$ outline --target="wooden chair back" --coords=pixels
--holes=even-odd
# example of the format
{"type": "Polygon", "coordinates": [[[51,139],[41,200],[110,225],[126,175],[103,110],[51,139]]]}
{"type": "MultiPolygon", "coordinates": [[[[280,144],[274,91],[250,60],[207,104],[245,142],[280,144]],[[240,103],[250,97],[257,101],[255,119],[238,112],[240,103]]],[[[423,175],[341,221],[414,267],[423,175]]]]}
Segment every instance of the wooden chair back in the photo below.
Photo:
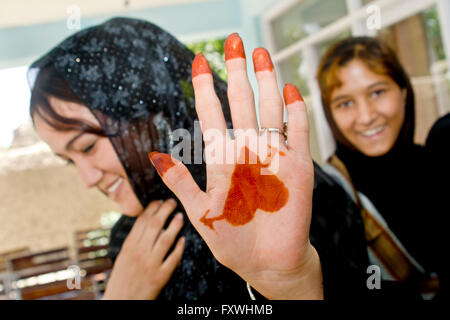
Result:
{"type": "Polygon", "coordinates": [[[66,269],[71,265],[74,264],[70,256],[69,246],[60,248],[44,251],[34,253],[13,258],[9,262],[9,271],[14,273],[17,275],[17,279],[23,279],[31,277],[59,271],[66,269]]]}

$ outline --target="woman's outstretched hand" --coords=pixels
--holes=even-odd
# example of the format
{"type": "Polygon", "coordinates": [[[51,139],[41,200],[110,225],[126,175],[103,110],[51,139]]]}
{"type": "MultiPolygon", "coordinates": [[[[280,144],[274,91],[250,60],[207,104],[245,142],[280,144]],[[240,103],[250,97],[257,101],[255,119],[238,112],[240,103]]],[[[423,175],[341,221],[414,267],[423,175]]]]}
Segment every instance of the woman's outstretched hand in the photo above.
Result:
{"type": "Polygon", "coordinates": [[[309,149],[309,132],[306,108],[302,98],[295,86],[287,84],[283,91],[288,115],[287,144],[283,133],[283,101],[279,92],[275,73],[269,53],[263,47],[253,51],[253,61],[259,88],[259,114],[262,131],[258,128],[253,92],[247,77],[246,64],[242,41],[237,34],[231,34],[225,42],[226,69],[228,73],[228,93],[233,125],[233,134],[227,131],[220,101],[214,91],[212,75],[207,61],[201,54],[197,55],[192,66],[192,78],[196,102],[196,110],[201,124],[205,145],[205,155],[207,166],[207,192],[202,192],[183,163],[166,154],[154,152],[149,157],[165,183],[176,195],[182,203],[192,223],[206,242],[218,261],[235,272],[268,299],[323,299],[322,274],[318,254],[309,241],[309,234],[312,206],[313,178],[313,165],[309,149]]]}
{"type": "Polygon", "coordinates": [[[126,300],[146,300],[155,299],[169,280],[173,272],[181,259],[184,248],[184,238],[180,238],[172,252],[168,253],[183,225],[182,213],[175,216],[165,231],[163,227],[170,214],[178,205],[174,199],[165,201],[152,201],[137,219],[125,241],[115,263],[103,299],[126,300]]]}

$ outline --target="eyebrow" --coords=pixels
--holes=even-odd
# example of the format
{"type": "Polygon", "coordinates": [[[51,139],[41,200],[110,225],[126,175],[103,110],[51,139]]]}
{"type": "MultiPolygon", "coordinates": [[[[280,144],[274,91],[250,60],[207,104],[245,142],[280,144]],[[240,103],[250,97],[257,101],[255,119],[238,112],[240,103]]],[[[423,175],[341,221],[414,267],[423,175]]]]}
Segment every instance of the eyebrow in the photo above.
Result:
{"type": "Polygon", "coordinates": [[[342,95],[337,97],[333,99],[332,99],[331,103],[335,103],[334,102],[350,97],[347,95],[342,95]]]}
{"type": "Polygon", "coordinates": [[[81,132],[74,137],[66,144],[65,149],[67,151],[69,151],[75,141],[79,138],[85,133],[83,132],[81,132]]]}
{"type": "Polygon", "coordinates": [[[367,89],[370,89],[379,85],[386,85],[389,83],[386,81],[379,81],[367,87],[367,89]]]}
{"type": "MultiPolygon", "coordinates": [[[[372,89],[374,87],[381,85],[386,85],[389,83],[385,81],[379,81],[372,84],[367,87],[368,90],[372,89]]],[[[333,103],[339,100],[344,99],[350,97],[347,95],[342,95],[332,99],[331,103],[332,102],[333,103]]]]}
{"type": "MultiPolygon", "coordinates": [[[[81,132],[79,133],[69,141],[68,142],[65,146],[64,149],[67,151],[69,151],[75,141],[79,138],[85,133],[83,132],[81,132]]],[[[56,153],[55,154],[60,157],[65,157],[62,154],[56,153]]]]}

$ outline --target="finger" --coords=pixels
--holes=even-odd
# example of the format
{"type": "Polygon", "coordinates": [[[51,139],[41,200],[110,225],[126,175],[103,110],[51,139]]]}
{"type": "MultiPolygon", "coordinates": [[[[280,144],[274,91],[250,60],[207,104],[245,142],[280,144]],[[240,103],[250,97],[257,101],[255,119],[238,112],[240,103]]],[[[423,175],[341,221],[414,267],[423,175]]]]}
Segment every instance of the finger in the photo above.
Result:
{"type": "Polygon", "coordinates": [[[295,86],[291,84],[286,84],[283,90],[283,93],[287,111],[288,117],[287,135],[288,147],[299,153],[310,155],[309,142],[309,125],[306,107],[301,94],[295,86]]]}
{"type": "Polygon", "coordinates": [[[137,240],[141,239],[145,231],[146,227],[146,223],[145,223],[148,219],[150,217],[156,212],[162,204],[164,202],[161,200],[157,200],[150,202],[150,203],[139,216],[135,223],[134,224],[127,239],[135,238],[137,240]]]}
{"type": "Polygon", "coordinates": [[[167,279],[169,279],[171,275],[181,260],[185,245],[185,238],[181,237],[178,241],[173,251],[170,253],[161,266],[160,270],[167,276],[167,279]]]}
{"type": "Polygon", "coordinates": [[[281,131],[283,128],[283,105],[277,82],[276,75],[270,56],[267,50],[263,48],[256,48],[253,53],[253,60],[255,72],[259,90],[259,115],[261,128],[277,128],[281,131]]]}
{"type": "Polygon", "coordinates": [[[161,228],[163,227],[166,221],[170,214],[174,211],[178,204],[177,203],[175,199],[169,199],[163,203],[160,207],[158,211],[153,215],[152,220],[156,220],[156,221],[160,222],[161,228]]]}
{"type": "Polygon", "coordinates": [[[192,64],[192,81],[194,89],[196,111],[201,124],[203,135],[207,129],[208,130],[215,129],[225,135],[227,127],[223,114],[221,104],[215,92],[214,87],[213,77],[207,61],[204,56],[200,53],[195,58],[192,64]]]}
{"type": "Polygon", "coordinates": [[[151,201],[149,205],[146,207],[141,215],[145,219],[146,217],[150,217],[156,213],[160,207],[164,202],[163,200],[153,200],[155,201],[151,201]]]}
{"type": "Polygon", "coordinates": [[[183,163],[167,154],[163,153],[153,152],[149,155],[150,160],[166,185],[177,197],[181,202],[188,214],[196,213],[199,203],[203,203],[205,200],[206,194],[200,189],[187,168],[183,163]]]}
{"type": "Polygon", "coordinates": [[[181,229],[183,225],[183,213],[179,213],[171,220],[170,224],[166,230],[162,231],[156,241],[153,252],[161,265],[163,260],[170,248],[173,244],[177,235],[181,229]]]}
{"type": "Polygon", "coordinates": [[[177,203],[174,199],[169,199],[162,204],[159,208],[157,212],[151,216],[146,216],[145,226],[145,230],[142,237],[140,241],[146,246],[153,246],[165,223],[169,215],[176,209],[177,203]]]}
{"type": "Polygon", "coordinates": [[[233,129],[241,128],[242,129],[252,128],[256,130],[258,128],[254,100],[254,95],[247,74],[247,69],[244,49],[242,40],[237,33],[234,33],[229,36],[225,42],[225,61],[228,77],[228,98],[232,117],[233,129]]]}

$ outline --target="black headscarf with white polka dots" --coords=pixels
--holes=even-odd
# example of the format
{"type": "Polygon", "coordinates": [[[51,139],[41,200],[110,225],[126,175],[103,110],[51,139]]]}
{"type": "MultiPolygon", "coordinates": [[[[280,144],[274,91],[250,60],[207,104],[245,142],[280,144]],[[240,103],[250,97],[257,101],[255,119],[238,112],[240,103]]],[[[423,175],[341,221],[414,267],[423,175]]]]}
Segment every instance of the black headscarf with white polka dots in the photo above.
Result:
{"type": "MultiPolygon", "coordinates": [[[[173,133],[178,127],[189,130],[191,137],[191,153],[194,160],[194,144],[202,140],[201,134],[194,134],[196,116],[191,76],[191,65],[194,54],[169,33],[146,21],[127,18],[114,18],[100,25],[85,29],[68,38],[30,66],[28,77],[32,91],[40,70],[49,66],[55,69],[80,99],[93,113],[111,142],[128,176],[135,193],[144,208],[151,200],[166,199],[173,195],[160,179],[148,158],[148,153],[152,151],[171,153],[175,144],[173,133]]],[[[185,216],[185,226],[181,232],[186,238],[186,247],[182,261],[169,283],[161,294],[162,299],[192,299],[229,293],[234,297],[237,293],[236,288],[229,290],[237,282],[240,289],[245,289],[245,283],[216,261],[203,241],[185,216]]],[[[112,230],[110,246],[113,260],[117,255],[123,242],[134,222],[134,218],[122,217],[112,230]]],[[[214,75],[216,91],[223,106],[225,118],[231,128],[229,109],[226,94],[226,84],[214,75]]],[[[186,164],[201,189],[206,187],[205,165],[186,164]]]]}

